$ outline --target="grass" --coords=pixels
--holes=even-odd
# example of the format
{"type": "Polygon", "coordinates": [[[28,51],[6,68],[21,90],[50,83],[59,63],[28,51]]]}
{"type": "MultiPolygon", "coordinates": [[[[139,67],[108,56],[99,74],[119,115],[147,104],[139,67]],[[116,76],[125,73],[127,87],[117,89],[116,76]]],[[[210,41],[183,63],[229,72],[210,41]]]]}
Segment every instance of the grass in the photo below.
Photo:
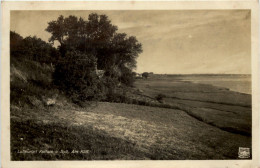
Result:
{"type": "Polygon", "coordinates": [[[159,94],[163,94],[170,98],[180,99],[185,100],[190,100],[206,102],[231,105],[236,105],[244,107],[251,107],[251,96],[247,94],[230,91],[224,88],[214,86],[210,85],[187,82],[175,80],[170,78],[166,78],[158,80],[158,79],[151,78],[147,80],[138,80],[135,84],[136,87],[143,90],[143,94],[151,97],[155,97],[159,94]]]}
{"type": "Polygon", "coordinates": [[[50,67],[52,66],[46,65],[42,65],[34,61],[32,61],[24,59],[17,59],[12,58],[11,61],[11,69],[10,67],[11,75],[11,81],[10,86],[11,84],[11,104],[17,106],[31,106],[29,107],[37,106],[41,106],[43,105],[44,97],[51,97],[59,92],[54,87],[52,84],[52,76],[53,68],[50,67]]]}
{"type": "Polygon", "coordinates": [[[12,160],[99,160],[122,159],[145,158],[145,154],[137,149],[134,143],[117,138],[109,136],[105,132],[93,129],[91,126],[86,127],[78,126],[74,126],[62,125],[59,123],[54,123],[48,124],[40,122],[36,122],[33,120],[21,121],[23,122],[15,121],[11,121],[11,138],[12,144],[11,148],[12,156],[12,160]],[[23,153],[23,151],[37,151],[37,153],[23,153]]]}
{"type": "Polygon", "coordinates": [[[189,82],[185,82],[177,80],[173,80],[172,78],[164,78],[159,80],[157,79],[151,78],[147,80],[138,80],[135,84],[136,88],[142,89],[143,93],[142,94],[154,99],[158,99],[158,95],[165,95],[160,102],[163,102],[162,106],[169,108],[176,108],[184,111],[188,114],[194,117],[199,120],[209,124],[217,127],[223,130],[248,136],[251,136],[252,118],[251,99],[251,95],[230,91],[226,89],[204,84],[197,84],[189,82]]]}
{"type": "Polygon", "coordinates": [[[11,124],[12,142],[12,159],[17,160],[78,160],[82,159],[91,160],[101,160],[105,159],[116,160],[124,159],[139,160],[147,159],[164,160],[203,159],[237,159],[238,147],[251,147],[251,138],[246,136],[230,133],[204,123],[179,110],[118,103],[98,102],[100,103],[94,103],[84,108],[74,107],[55,107],[48,109],[48,112],[32,109],[22,112],[25,114],[18,114],[18,112],[14,112],[11,124]],[[18,154],[16,150],[27,149],[70,150],[90,150],[90,155],[74,155],[76,154],[56,155],[49,154],[42,155],[18,154]],[[29,116],[25,119],[23,116],[29,116]],[[22,142],[20,138],[24,138],[22,142]]]}

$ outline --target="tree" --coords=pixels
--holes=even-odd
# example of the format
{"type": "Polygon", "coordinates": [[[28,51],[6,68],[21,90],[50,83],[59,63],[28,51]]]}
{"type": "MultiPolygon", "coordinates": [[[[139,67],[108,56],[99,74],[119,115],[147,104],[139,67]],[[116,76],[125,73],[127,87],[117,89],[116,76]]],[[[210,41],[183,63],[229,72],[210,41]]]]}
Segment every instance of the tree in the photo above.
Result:
{"type": "Polygon", "coordinates": [[[38,38],[35,36],[31,37],[31,36],[24,38],[23,43],[24,52],[28,59],[43,63],[51,63],[56,62],[56,60],[58,56],[58,54],[56,50],[51,44],[47,43],[39,38],[38,38]]]}
{"type": "Polygon", "coordinates": [[[54,63],[59,56],[58,52],[57,51],[51,44],[47,43],[39,38],[35,36],[31,37],[32,36],[29,36],[25,38],[21,37],[20,35],[16,33],[11,31],[10,34],[10,44],[11,56],[36,61],[41,63],[45,63],[49,64],[50,63],[54,63]]]}
{"type": "Polygon", "coordinates": [[[46,31],[50,32],[52,35],[49,40],[51,42],[57,41],[60,43],[60,47],[64,55],[66,51],[75,49],[82,52],[92,52],[96,54],[98,48],[102,48],[105,46],[107,46],[114,34],[117,30],[117,27],[111,24],[111,22],[106,15],[89,14],[88,21],[85,21],[82,17],[78,18],[75,16],[70,16],[66,18],[62,15],[58,17],[56,21],[52,21],[48,23],[48,28],[47,26],[46,31]]]}
{"type": "Polygon", "coordinates": [[[126,84],[130,84],[123,78],[129,75],[136,66],[136,59],[142,51],[142,45],[138,42],[136,38],[132,36],[128,37],[125,33],[117,33],[117,26],[113,25],[106,15],[99,15],[94,13],[89,15],[88,20],[85,21],[82,17],[78,18],[75,16],[70,16],[66,18],[59,16],[56,21],[52,21],[48,23],[46,30],[52,34],[51,38],[48,40],[51,42],[58,41],[60,44],[59,49],[62,57],[66,57],[66,53],[76,51],[81,53],[84,55],[91,55],[96,58],[97,68],[105,71],[105,75],[110,78],[114,78],[126,84]]]}
{"type": "Polygon", "coordinates": [[[10,52],[11,56],[18,57],[22,55],[20,52],[21,51],[21,47],[23,42],[23,37],[18,34],[18,33],[11,31],[10,32],[10,52]]]}
{"type": "Polygon", "coordinates": [[[146,78],[146,80],[149,76],[149,73],[148,72],[144,72],[143,74],[142,72],[142,77],[146,78]]]}
{"type": "Polygon", "coordinates": [[[48,28],[47,26],[46,31],[51,32],[52,34],[52,35],[49,40],[49,42],[54,42],[56,39],[62,46],[64,43],[64,38],[67,34],[67,30],[66,30],[64,17],[61,14],[61,17],[60,15],[56,21],[52,21],[48,23],[48,28]]]}

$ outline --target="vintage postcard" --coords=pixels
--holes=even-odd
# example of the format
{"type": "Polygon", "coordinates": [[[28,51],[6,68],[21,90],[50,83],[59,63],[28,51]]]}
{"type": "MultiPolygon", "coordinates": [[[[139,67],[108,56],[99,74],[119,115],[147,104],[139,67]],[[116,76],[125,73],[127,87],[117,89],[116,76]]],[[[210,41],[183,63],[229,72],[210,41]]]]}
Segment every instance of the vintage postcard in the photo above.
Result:
{"type": "Polygon", "coordinates": [[[30,2],[2,2],[2,9],[1,108],[2,147],[1,156],[3,168],[24,167],[212,167],[250,167],[255,168],[259,166],[259,62],[258,5],[257,1],[231,1],[227,2],[215,1],[208,2],[196,1],[163,2],[155,1],[116,1],[104,2],[100,1],[70,2],[30,2]]]}

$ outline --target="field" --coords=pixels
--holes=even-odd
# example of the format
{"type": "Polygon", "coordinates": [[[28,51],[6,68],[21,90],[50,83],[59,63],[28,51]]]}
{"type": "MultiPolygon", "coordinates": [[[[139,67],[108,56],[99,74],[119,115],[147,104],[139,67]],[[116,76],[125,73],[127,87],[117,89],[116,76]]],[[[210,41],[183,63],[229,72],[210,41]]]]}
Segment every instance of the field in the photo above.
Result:
{"type": "Polygon", "coordinates": [[[36,107],[32,108],[20,108],[16,106],[12,106],[11,111],[11,144],[12,160],[124,160],[148,160],[152,159],[157,160],[214,159],[238,159],[238,147],[245,147],[251,148],[251,95],[230,91],[226,89],[204,84],[196,84],[189,82],[180,81],[173,78],[150,78],[136,81],[135,86],[129,92],[133,98],[143,99],[143,101],[152,101],[156,107],[152,107],[148,104],[144,105],[136,105],[139,103],[134,103],[88,102],[81,107],[72,104],[64,98],[59,97],[55,106],[40,108],[36,107]],[[159,93],[162,97],[157,101],[159,93]]]}
{"type": "Polygon", "coordinates": [[[156,96],[161,95],[163,103],[177,107],[198,119],[209,124],[230,132],[251,136],[251,119],[252,115],[251,108],[251,95],[237,92],[231,91],[226,88],[220,87],[204,84],[188,82],[179,80],[180,77],[162,77],[160,78],[153,78],[146,80],[140,80],[136,82],[136,87],[142,90],[144,95],[151,98],[156,98],[156,96]]]}
{"type": "Polygon", "coordinates": [[[90,109],[52,109],[47,114],[43,110],[42,115],[32,110],[27,112],[35,118],[21,121],[19,116],[12,119],[12,137],[13,139],[12,152],[17,154],[13,156],[14,160],[20,159],[31,160],[37,159],[41,160],[46,159],[92,159],[96,160],[101,159],[196,159],[233,159],[237,158],[237,151],[239,146],[249,147],[251,143],[251,138],[246,136],[230,133],[209,125],[194,118],[182,111],[178,110],[114,103],[99,103],[90,109]],[[90,150],[87,154],[22,154],[17,153],[18,150],[44,150],[54,151],[69,150],[90,150]]]}

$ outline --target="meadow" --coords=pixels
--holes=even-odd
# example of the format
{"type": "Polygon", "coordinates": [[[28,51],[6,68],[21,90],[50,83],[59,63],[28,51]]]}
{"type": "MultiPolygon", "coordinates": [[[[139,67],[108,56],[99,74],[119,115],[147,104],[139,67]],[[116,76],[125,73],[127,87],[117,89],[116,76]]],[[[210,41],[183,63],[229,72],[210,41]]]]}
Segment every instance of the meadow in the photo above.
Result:
{"type": "MultiPolygon", "coordinates": [[[[251,119],[252,115],[251,108],[251,95],[243,93],[232,91],[227,88],[223,87],[219,87],[207,84],[188,82],[180,79],[187,78],[187,76],[182,77],[180,76],[161,76],[157,77],[151,78],[147,80],[140,80],[136,82],[135,86],[143,91],[143,95],[145,95],[152,98],[156,98],[158,95],[162,95],[163,99],[162,100],[164,104],[176,106],[185,111],[189,114],[198,119],[211,125],[213,125],[221,129],[232,132],[250,136],[251,134],[251,119]]],[[[207,77],[212,79],[212,76],[207,77]]],[[[194,78],[192,75],[190,78],[194,78]]],[[[232,76],[228,77],[232,79],[232,76]]],[[[206,75],[203,76],[205,79],[206,75]]]]}
{"type": "Polygon", "coordinates": [[[153,107],[149,103],[138,106],[138,101],[127,102],[123,103],[101,102],[87,102],[81,106],[70,103],[66,98],[61,96],[57,98],[57,102],[55,106],[39,108],[37,107],[27,107],[22,109],[16,106],[12,106],[11,113],[11,140],[12,160],[152,160],[161,160],[234,159],[238,159],[238,147],[245,147],[251,148],[251,96],[243,93],[234,92],[227,89],[204,84],[199,84],[190,82],[186,82],[167,77],[159,78],[153,78],[136,80],[134,87],[129,89],[125,96],[136,99],[153,102],[153,107]],[[38,153],[25,153],[19,152],[24,150],[31,150],[38,151],[38,153]],[[86,153],[74,153],[75,149],[77,151],[84,150],[89,151],[86,153]],[[53,151],[53,153],[39,153],[44,150],[53,151]],[[158,100],[158,95],[161,95],[160,100],[158,100]],[[68,151],[66,154],[60,151],[68,151]]]}

